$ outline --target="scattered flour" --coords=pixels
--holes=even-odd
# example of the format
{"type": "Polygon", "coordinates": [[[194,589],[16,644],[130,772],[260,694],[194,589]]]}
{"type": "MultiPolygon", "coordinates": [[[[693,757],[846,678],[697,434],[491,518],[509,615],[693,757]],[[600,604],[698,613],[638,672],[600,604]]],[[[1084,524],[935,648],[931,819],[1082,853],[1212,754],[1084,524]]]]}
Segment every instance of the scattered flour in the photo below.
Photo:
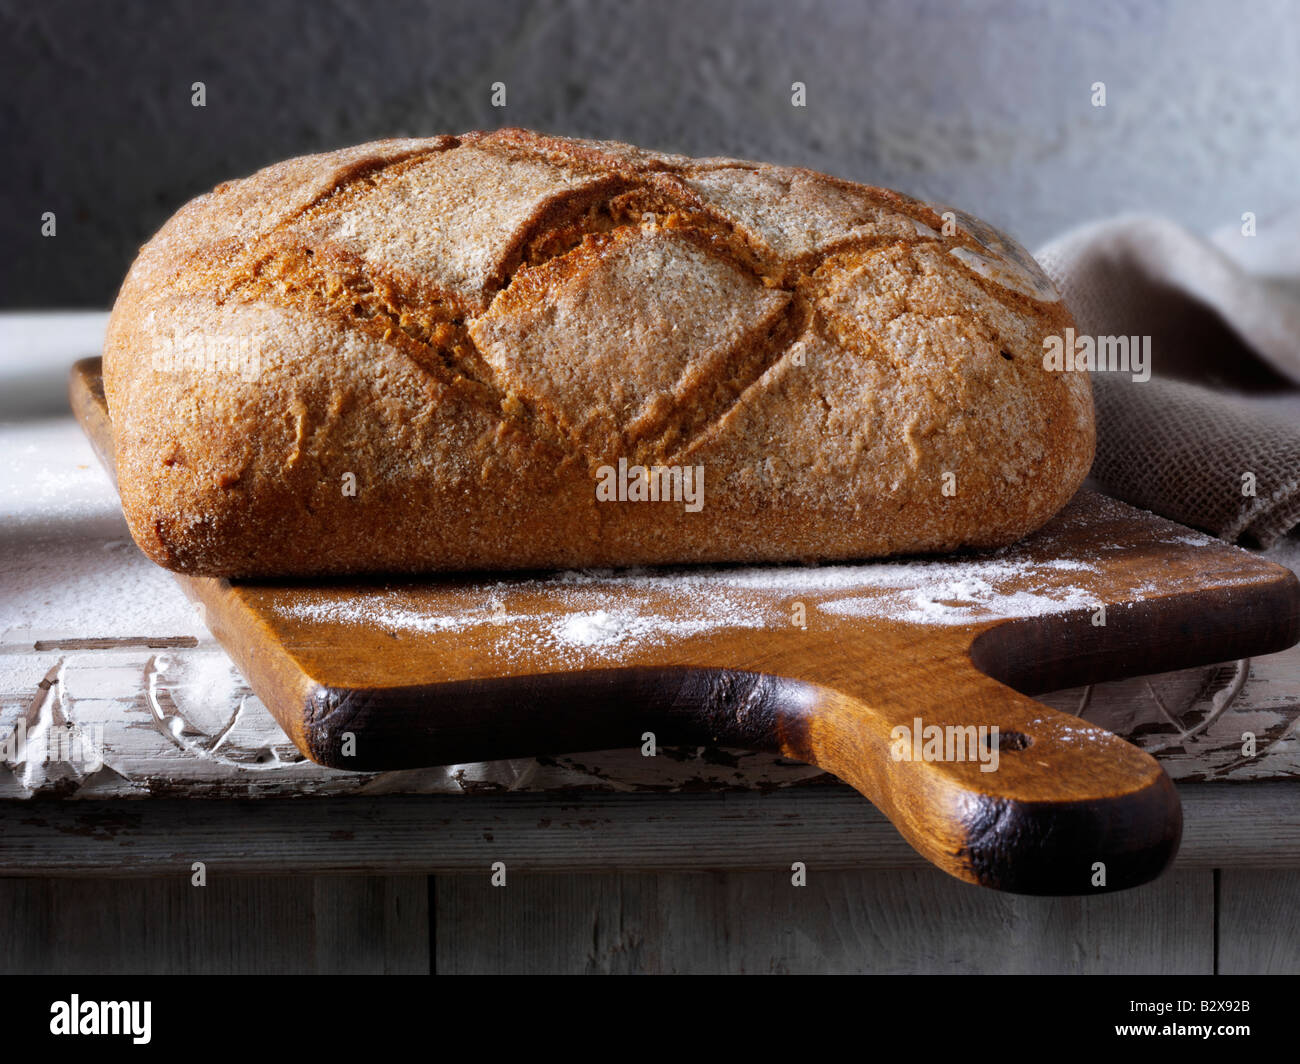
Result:
{"type": "Polygon", "coordinates": [[[115,490],[77,424],[70,417],[14,423],[0,423],[0,618],[0,643],[30,646],[34,640],[74,637],[184,636],[210,640],[196,612],[169,573],[150,562],[131,542],[115,490]]]}
{"type": "Polygon", "coordinates": [[[1035,563],[1005,552],[950,559],[802,567],[796,566],[568,571],[541,577],[468,583],[446,591],[397,586],[372,590],[320,591],[280,600],[275,607],[282,616],[328,624],[368,624],[388,631],[418,634],[453,633],[495,627],[501,631],[491,639],[495,653],[510,655],[526,651],[580,660],[609,657],[721,630],[789,627],[795,602],[830,615],[949,625],[1092,608],[1097,604],[1086,586],[1094,568],[1081,560],[1064,558],[1035,563]],[[1031,576],[1035,592],[1022,590],[1031,576]]]}
{"type": "MultiPolygon", "coordinates": [[[[534,578],[506,578],[462,584],[453,589],[391,587],[373,591],[320,592],[279,603],[283,616],[326,623],[372,625],[397,633],[457,633],[495,625],[501,632],[491,640],[495,653],[507,656],[526,651],[570,660],[611,659],[644,647],[664,645],[720,630],[789,627],[795,602],[826,615],[929,625],[957,625],[1096,609],[1099,603],[1091,588],[1106,559],[1128,548],[1123,542],[1105,545],[1097,557],[1071,557],[1063,540],[1061,556],[1043,560],[1019,545],[988,552],[939,558],[837,565],[598,569],[561,572],[534,578]]],[[[1183,546],[1222,545],[1213,538],[1172,524],[1159,542],[1183,546]]],[[[1135,601],[1160,592],[1163,575],[1153,571],[1150,579],[1132,590],[1135,601]]],[[[1123,516],[1130,510],[1104,499],[1099,510],[1123,516]]],[[[1070,528],[1068,512],[1058,524],[1070,528]]]]}
{"type": "Polygon", "coordinates": [[[1163,538],[1162,542],[1175,545],[1204,546],[1218,542],[1222,542],[1207,534],[1191,529],[1186,530],[1163,538]]]}
{"type": "Polygon", "coordinates": [[[462,587],[456,590],[453,610],[419,609],[411,603],[422,591],[399,588],[359,592],[352,588],[331,599],[326,591],[315,598],[287,600],[276,607],[281,616],[328,624],[373,626],[383,630],[423,635],[496,628],[493,641],[496,652],[507,657],[523,652],[601,657],[639,647],[657,645],[724,628],[762,629],[778,622],[780,600],[767,604],[739,601],[736,597],[678,586],[650,596],[629,591],[610,595],[622,583],[616,578],[589,583],[572,578],[579,574],[564,573],[548,581],[534,580],[462,587]],[[544,583],[550,586],[553,608],[542,613],[508,608],[516,594],[536,595],[544,583]],[[617,597],[620,607],[611,609],[611,599],[617,597]]]}
{"type": "Polygon", "coordinates": [[[575,645],[587,645],[617,642],[627,637],[629,631],[628,622],[602,610],[594,612],[570,615],[563,620],[560,631],[563,639],[575,645]]]}

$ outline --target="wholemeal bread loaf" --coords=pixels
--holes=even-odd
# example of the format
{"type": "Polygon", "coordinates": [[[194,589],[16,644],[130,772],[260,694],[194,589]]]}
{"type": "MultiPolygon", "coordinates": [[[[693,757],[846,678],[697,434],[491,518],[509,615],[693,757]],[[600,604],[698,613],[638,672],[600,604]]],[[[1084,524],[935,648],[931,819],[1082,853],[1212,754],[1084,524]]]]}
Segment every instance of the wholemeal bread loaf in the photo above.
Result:
{"type": "Polygon", "coordinates": [[[1088,375],[1045,370],[1042,342],[1073,323],[1050,283],[1019,245],[959,212],[945,214],[901,195],[797,169],[720,158],[698,159],[507,129],[452,137],[385,141],[280,163],[192,200],[139,253],[112,311],[104,363],[122,501],[134,540],[158,564],[187,573],[253,577],[395,571],[592,566],[677,562],[845,559],[1007,544],[1041,525],[1071,497],[1092,463],[1094,430],[1088,375]]]}

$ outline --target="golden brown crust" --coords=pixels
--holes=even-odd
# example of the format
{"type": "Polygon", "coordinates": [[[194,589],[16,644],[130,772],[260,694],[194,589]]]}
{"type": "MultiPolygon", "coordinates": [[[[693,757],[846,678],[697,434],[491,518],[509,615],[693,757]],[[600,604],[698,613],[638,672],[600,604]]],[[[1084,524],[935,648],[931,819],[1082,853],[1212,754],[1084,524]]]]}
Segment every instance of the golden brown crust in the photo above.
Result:
{"type": "Polygon", "coordinates": [[[936,211],[901,195],[801,170],[726,159],[691,160],[609,142],[578,141],[511,129],[421,140],[385,141],[282,163],[193,200],[145,246],[123,285],[110,324],[104,367],[124,507],[134,539],[157,563],[189,573],[232,576],[846,558],[1006,544],[1039,526],[1069,499],[1091,466],[1094,428],[1088,375],[1044,370],[1042,340],[1072,324],[1068,312],[1024,251],[966,215],[948,236],[936,211]],[[669,502],[597,501],[597,476],[619,462],[704,468],[702,509],[669,502]]]}

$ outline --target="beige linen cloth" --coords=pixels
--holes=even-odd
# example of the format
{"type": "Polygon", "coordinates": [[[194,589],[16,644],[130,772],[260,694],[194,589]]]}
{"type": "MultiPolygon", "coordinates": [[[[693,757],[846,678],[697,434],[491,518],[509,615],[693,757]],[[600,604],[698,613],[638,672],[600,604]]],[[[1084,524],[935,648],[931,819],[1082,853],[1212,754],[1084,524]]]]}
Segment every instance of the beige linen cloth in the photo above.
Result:
{"type": "Polygon", "coordinates": [[[1300,215],[1281,220],[1258,220],[1254,237],[1233,226],[1204,239],[1168,220],[1144,215],[1111,219],[1071,231],[1039,250],[1036,255],[1075,315],[1080,336],[1151,336],[1151,379],[1141,383],[1125,373],[1093,372],[1099,440],[1090,486],[1140,507],[1244,545],[1266,547],[1300,524],[1300,215]]]}

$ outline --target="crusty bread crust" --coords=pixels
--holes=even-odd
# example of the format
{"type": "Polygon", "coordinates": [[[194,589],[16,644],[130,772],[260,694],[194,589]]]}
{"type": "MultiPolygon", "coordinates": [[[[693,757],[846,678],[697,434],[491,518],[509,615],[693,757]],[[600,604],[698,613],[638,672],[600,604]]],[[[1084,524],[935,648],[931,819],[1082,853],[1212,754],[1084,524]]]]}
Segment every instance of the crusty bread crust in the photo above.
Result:
{"type": "Polygon", "coordinates": [[[280,163],[192,200],[142,250],[121,289],[109,326],[104,372],[124,508],[134,540],[159,565],[193,574],[259,577],[342,573],[707,562],[845,559],[1007,544],[1041,525],[1073,495],[1093,461],[1094,425],[1088,374],[1046,371],[1042,341],[1073,323],[1048,281],[1021,248],[964,214],[950,236],[936,210],[903,196],[798,169],[725,159],[693,160],[610,142],[579,141],[510,129],[420,140],[390,140],[280,163]],[[600,467],[627,464],[704,468],[703,504],[597,500],[600,467]]]}

